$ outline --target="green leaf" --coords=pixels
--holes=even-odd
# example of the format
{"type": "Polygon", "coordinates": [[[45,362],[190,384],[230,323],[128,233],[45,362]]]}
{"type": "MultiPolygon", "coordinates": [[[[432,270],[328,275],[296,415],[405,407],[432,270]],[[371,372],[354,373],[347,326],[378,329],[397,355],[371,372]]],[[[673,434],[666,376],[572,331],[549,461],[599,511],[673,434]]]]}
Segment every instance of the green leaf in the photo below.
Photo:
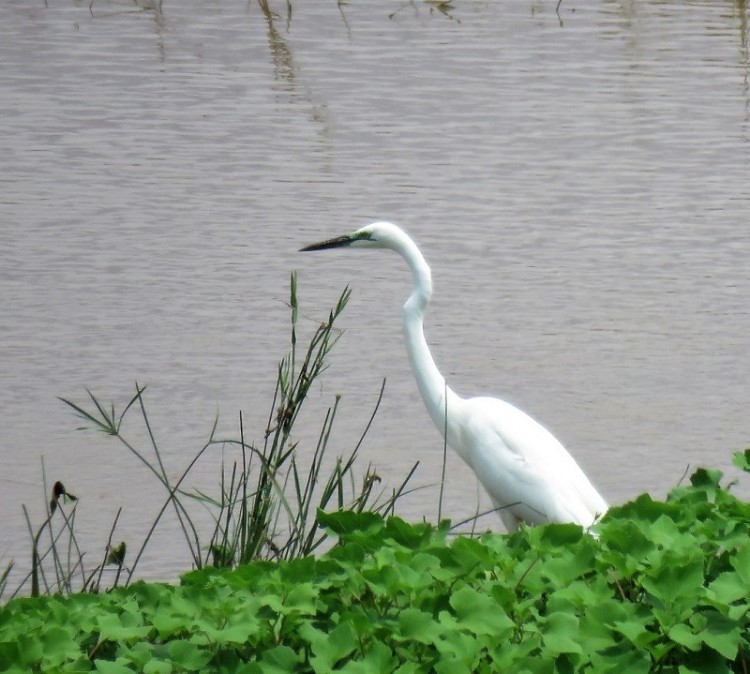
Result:
{"type": "Polygon", "coordinates": [[[265,652],[259,664],[261,671],[265,674],[287,674],[293,671],[300,660],[300,656],[291,648],[285,645],[279,645],[265,652]]]}
{"type": "Polygon", "coordinates": [[[651,667],[652,661],[648,651],[618,645],[602,651],[591,653],[592,672],[599,674],[648,674],[652,671],[651,667]]]}
{"type": "Polygon", "coordinates": [[[397,660],[393,657],[392,651],[382,641],[374,641],[369,648],[361,660],[352,660],[347,663],[339,670],[343,674],[391,674],[394,670],[397,664],[397,660]]]}
{"type": "MultiPolygon", "coordinates": [[[[439,661],[435,666],[436,672],[447,674],[461,672],[469,674],[475,670],[477,662],[484,644],[472,634],[467,633],[459,628],[457,623],[454,629],[446,629],[436,644],[437,651],[440,655],[439,661]]],[[[440,622],[447,627],[456,621],[444,611],[440,616],[440,622]]]]}
{"type": "MultiPolygon", "coordinates": [[[[31,665],[40,662],[43,656],[43,649],[41,641],[37,638],[28,634],[17,632],[13,635],[4,636],[3,638],[12,638],[15,643],[13,649],[20,665],[31,665]]],[[[5,624],[3,628],[5,631],[5,624]]]]}
{"type": "Polygon", "coordinates": [[[678,666],[678,670],[679,674],[731,674],[731,671],[726,662],[717,652],[706,649],[704,649],[697,653],[691,654],[690,658],[678,666]]]}
{"type": "Polygon", "coordinates": [[[173,670],[172,664],[168,662],[160,660],[151,660],[143,666],[143,674],[171,674],[173,670]]]}
{"type": "Polygon", "coordinates": [[[515,626],[514,622],[509,618],[502,607],[489,597],[470,587],[466,586],[451,594],[450,605],[455,609],[457,621],[460,627],[468,630],[476,634],[493,635],[499,639],[510,636],[515,626]]]}
{"type": "Polygon", "coordinates": [[[601,613],[589,608],[580,617],[581,645],[585,646],[584,651],[589,652],[603,650],[610,646],[613,642],[614,633],[609,623],[601,619],[601,613]]]}
{"type": "Polygon", "coordinates": [[[750,586],[743,582],[738,573],[733,571],[728,571],[720,574],[709,584],[708,588],[718,602],[728,605],[736,601],[750,597],[750,586]]]}
{"type": "Polygon", "coordinates": [[[340,660],[350,655],[360,645],[353,627],[348,621],[340,624],[329,632],[318,630],[307,622],[299,628],[299,634],[310,643],[313,656],[309,660],[315,672],[324,672],[332,670],[340,660]]]}
{"type": "MultiPolygon", "coordinates": [[[[284,614],[285,612],[282,596],[280,596],[275,592],[267,592],[259,596],[258,598],[262,607],[266,607],[270,609],[270,613],[275,614],[284,614]]],[[[265,617],[270,617],[268,611],[259,611],[259,614],[265,617]]],[[[276,590],[276,587],[271,589],[276,590]]]]}
{"type": "Polygon", "coordinates": [[[748,593],[750,596],[750,540],[746,540],[744,543],[731,558],[730,563],[735,570],[741,581],[749,591],[748,593]]]}
{"type": "Polygon", "coordinates": [[[543,549],[556,550],[562,547],[571,546],[575,544],[583,538],[584,534],[583,528],[579,525],[575,524],[564,524],[553,523],[538,527],[529,530],[529,539],[536,544],[537,547],[543,549]]]}
{"type": "Polygon", "coordinates": [[[693,486],[699,488],[703,488],[712,493],[720,489],[720,481],[723,475],[723,473],[719,470],[714,469],[698,468],[690,477],[690,481],[693,486]]]}
{"type": "Polygon", "coordinates": [[[644,648],[660,636],[651,629],[648,629],[648,625],[642,622],[631,620],[615,621],[613,628],[628,639],[632,644],[638,648],[644,648]]]}
{"type": "Polygon", "coordinates": [[[155,645],[145,641],[134,643],[133,647],[121,646],[118,650],[118,654],[129,659],[133,668],[140,671],[152,662],[165,664],[164,659],[158,657],[157,650],[163,645],[155,645]]]}
{"type": "Polygon", "coordinates": [[[746,472],[750,472],[750,448],[743,451],[737,452],[733,454],[733,461],[734,465],[746,472]]]}
{"type": "Polygon", "coordinates": [[[394,670],[393,674],[421,674],[423,671],[416,662],[404,662],[395,670],[394,670]]]}
{"type": "Polygon", "coordinates": [[[11,664],[9,668],[3,670],[3,674],[29,674],[29,670],[25,667],[11,664]]]}
{"type": "Polygon", "coordinates": [[[490,568],[502,553],[489,548],[485,540],[481,541],[477,539],[466,537],[457,537],[453,543],[450,549],[436,551],[444,561],[444,565],[453,568],[458,567],[463,572],[467,573],[479,568],[490,568]]]}
{"type": "Polygon", "coordinates": [[[419,591],[424,590],[432,586],[434,581],[432,575],[417,568],[412,562],[412,555],[407,553],[403,559],[394,557],[391,550],[390,554],[382,555],[383,549],[375,552],[375,558],[382,571],[377,576],[382,583],[385,590],[392,593],[403,592],[409,595],[413,595],[419,591]]]}
{"type": "Polygon", "coordinates": [[[558,588],[566,588],[577,579],[589,574],[592,570],[595,558],[593,548],[589,545],[582,542],[575,546],[576,550],[573,555],[566,550],[559,550],[555,556],[543,559],[541,573],[553,583],[558,588]]]}
{"type": "Polygon", "coordinates": [[[80,646],[73,636],[74,630],[67,626],[51,625],[44,632],[42,636],[44,659],[47,667],[55,666],[68,660],[73,660],[81,656],[82,652],[80,646]]]}
{"type": "Polygon", "coordinates": [[[203,667],[211,660],[212,656],[210,652],[200,649],[196,644],[186,640],[173,640],[168,645],[168,652],[174,663],[188,671],[195,671],[199,670],[203,667]]]}
{"type": "Polygon", "coordinates": [[[433,530],[431,526],[425,523],[417,524],[410,524],[398,517],[389,517],[386,523],[385,534],[397,542],[409,548],[417,548],[429,539],[433,530]]]}
{"type": "Polygon", "coordinates": [[[395,638],[415,641],[426,644],[434,643],[440,635],[441,631],[439,624],[431,614],[416,608],[408,608],[401,611],[398,616],[398,622],[399,630],[394,636],[395,638]]]}
{"type": "Polygon", "coordinates": [[[239,645],[245,643],[262,630],[261,623],[257,616],[257,609],[253,602],[253,608],[244,608],[240,607],[221,624],[212,624],[208,620],[201,622],[194,622],[192,629],[195,633],[192,639],[194,643],[204,643],[200,637],[205,637],[205,642],[218,645],[239,645]]]}
{"type": "Polygon", "coordinates": [[[668,635],[674,642],[679,644],[692,651],[696,651],[699,650],[702,644],[702,640],[701,636],[694,633],[689,626],[683,623],[676,624],[668,631],[668,635]]]}
{"type": "Polygon", "coordinates": [[[643,578],[642,583],[643,588],[667,606],[674,605],[681,607],[691,607],[697,599],[704,595],[703,583],[704,579],[703,558],[699,550],[694,550],[691,559],[685,559],[681,556],[665,557],[661,566],[650,575],[643,578]]]}
{"type": "Polygon", "coordinates": [[[341,536],[356,531],[370,533],[376,532],[384,527],[384,522],[382,517],[373,513],[369,512],[339,511],[327,513],[319,509],[316,516],[319,524],[324,528],[337,535],[341,536]]]}
{"type": "Polygon", "coordinates": [[[472,667],[465,664],[461,659],[446,657],[442,657],[436,664],[435,662],[434,670],[436,674],[474,674],[474,671],[472,667]]]}
{"type": "Polygon", "coordinates": [[[134,670],[129,666],[130,660],[123,658],[119,658],[115,661],[101,660],[94,660],[96,671],[102,674],[133,674],[134,670]]]}
{"type": "Polygon", "coordinates": [[[316,600],[318,595],[318,588],[311,582],[295,584],[286,596],[283,605],[282,612],[285,614],[292,612],[304,614],[315,614],[317,610],[316,600]]]}
{"type": "Polygon", "coordinates": [[[97,622],[101,640],[108,640],[116,642],[146,638],[151,628],[140,623],[132,613],[124,612],[119,615],[108,613],[99,616],[97,622]]]}
{"type": "Polygon", "coordinates": [[[675,509],[664,502],[654,501],[649,494],[644,493],[640,495],[632,501],[617,507],[610,509],[609,514],[614,515],[619,521],[648,521],[653,522],[660,516],[675,509]]]}
{"type": "Polygon", "coordinates": [[[652,523],[647,532],[651,539],[657,542],[660,549],[665,549],[673,552],[686,546],[691,547],[693,542],[691,537],[684,534],[676,522],[669,516],[661,515],[652,523]]]}
{"type": "Polygon", "coordinates": [[[691,621],[699,631],[699,635],[706,645],[719,653],[728,660],[732,661],[736,658],[742,634],[739,623],[713,610],[697,613],[691,621]]]}
{"type": "Polygon", "coordinates": [[[582,653],[580,642],[581,636],[579,633],[579,619],[574,615],[558,612],[549,616],[543,623],[542,639],[548,650],[555,654],[568,653],[582,653]]]}
{"type": "Polygon", "coordinates": [[[612,519],[614,514],[610,513],[608,522],[602,528],[601,539],[608,549],[608,561],[619,575],[628,578],[643,565],[642,560],[655,549],[655,542],[644,534],[638,522],[630,519],[629,509],[623,506],[620,510],[620,519],[612,519]]]}

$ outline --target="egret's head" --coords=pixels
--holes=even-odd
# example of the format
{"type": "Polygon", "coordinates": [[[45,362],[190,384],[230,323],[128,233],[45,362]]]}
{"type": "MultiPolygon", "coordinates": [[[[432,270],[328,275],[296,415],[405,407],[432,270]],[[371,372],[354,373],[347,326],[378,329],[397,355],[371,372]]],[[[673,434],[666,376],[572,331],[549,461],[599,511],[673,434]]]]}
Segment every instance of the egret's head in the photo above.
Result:
{"type": "Polygon", "coordinates": [[[386,222],[374,222],[345,235],[306,246],[300,251],[312,251],[343,247],[392,248],[399,237],[405,236],[402,230],[392,223],[386,222]]]}

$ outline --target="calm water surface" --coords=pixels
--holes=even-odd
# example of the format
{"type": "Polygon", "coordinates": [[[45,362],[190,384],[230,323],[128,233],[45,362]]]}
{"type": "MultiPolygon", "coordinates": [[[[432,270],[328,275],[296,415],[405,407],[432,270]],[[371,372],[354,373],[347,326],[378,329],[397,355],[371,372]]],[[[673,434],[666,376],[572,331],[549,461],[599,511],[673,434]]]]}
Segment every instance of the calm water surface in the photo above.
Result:
{"type": "MultiPolygon", "coordinates": [[[[123,505],[119,534],[134,546],[163,501],[161,492],[135,459],[104,436],[76,431],[79,422],[56,396],[85,401],[85,386],[122,406],[138,381],[145,384],[153,429],[174,477],[206,438],[218,411],[220,435],[236,437],[237,413],[243,409],[247,439],[262,441],[278,360],[288,348],[288,274],[298,269],[304,330],[312,330],[347,283],[355,292],[340,325],[346,329],[301,430],[302,452],[310,451],[326,406],[343,394],[333,448],[343,453],[353,446],[387,377],[385,398],[362,452],[391,486],[419,459],[415,485],[434,485],[410,496],[400,512],[409,517],[435,517],[442,444],[419,400],[403,347],[398,314],[411,280],[400,258],[384,252],[297,254],[300,245],[345,232],[372,219],[396,219],[415,236],[433,267],[435,294],[426,330],[440,368],[458,392],[498,394],[533,414],[563,441],[612,504],[646,491],[662,497],[691,465],[728,467],[732,451],[749,447],[748,406],[750,311],[750,59],[748,55],[748,8],[739,1],[675,2],[564,0],[558,16],[554,1],[455,2],[443,13],[422,2],[349,3],[324,2],[274,3],[275,14],[267,17],[256,3],[225,0],[165,1],[161,13],[114,1],[48,3],[16,0],[0,3],[0,376],[0,510],[0,567],[15,557],[21,572],[30,554],[22,502],[36,524],[43,518],[42,470],[80,496],[77,526],[92,559],[99,556],[114,514],[123,505]]],[[[479,494],[472,473],[451,455],[444,511],[457,520],[474,512],[479,494]]],[[[186,567],[185,549],[169,523],[141,567],[146,576],[171,578],[186,567]]],[[[198,464],[190,485],[217,488],[219,450],[198,464]]],[[[136,440],[145,440],[136,416],[127,428],[136,440]]],[[[742,494],[750,493],[748,478],[734,473],[742,494]]]]}

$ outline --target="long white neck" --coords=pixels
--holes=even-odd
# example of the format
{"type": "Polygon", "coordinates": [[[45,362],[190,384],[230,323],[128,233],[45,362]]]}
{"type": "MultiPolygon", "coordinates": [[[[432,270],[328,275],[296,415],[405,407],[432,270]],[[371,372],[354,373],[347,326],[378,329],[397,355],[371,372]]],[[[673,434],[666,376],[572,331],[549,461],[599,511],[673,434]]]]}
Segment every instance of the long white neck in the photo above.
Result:
{"type": "Polygon", "coordinates": [[[407,262],[412,272],[414,288],[403,308],[403,324],[408,355],[415,378],[425,405],[435,425],[446,438],[447,443],[454,448],[462,446],[455,434],[456,424],[450,423],[451,417],[459,414],[462,400],[449,386],[437,368],[424,336],[423,320],[432,292],[432,285],[430,269],[420,251],[411,239],[405,239],[397,249],[407,262]]]}

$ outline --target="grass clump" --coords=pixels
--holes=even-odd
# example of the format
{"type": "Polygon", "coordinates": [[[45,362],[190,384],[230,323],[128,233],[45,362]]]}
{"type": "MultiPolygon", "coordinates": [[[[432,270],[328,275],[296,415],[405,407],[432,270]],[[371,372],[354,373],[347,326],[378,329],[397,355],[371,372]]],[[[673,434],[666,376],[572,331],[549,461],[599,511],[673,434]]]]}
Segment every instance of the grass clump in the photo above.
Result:
{"type": "Polygon", "coordinates": [[[486,534],[478,538],[450,537],[448,525],[409,524],[397,518],[362,512],[318,513],[318,521],[339,543],[322,557],[304,557],[278,563],[255,562],[230,570],[207,567],[184,576],[180,586],[140,583],[99,596],[15,600],[0,610],[0,660],[9,663],[9,671],[290,672],[434,672],[439,673],[512,672],[645,672],[722,674],[750,669],[750,506],[720,487],[718,471],[699,470],[689,486],[675,489],[664,503],[644,495],[607,513],[594,538],[575,525],[545,525],[508,535],[486,534]]]}
{"type": "MultiPolygon", "coordinates": [[[[130,546],[124,541],[114,544],[117,519],[113,523],[101,562],[88,569],[75,532],[77,500],[56,481],[42,526],[34,527],[26,512],[32,544],[31,570],[13,595],[17,594],[30,578],[32,597],[44,593],[94,591],[132,582],[141,559],[164,515],[172,510],[180,525],[188,554],[186,564],[199,569],[208,565],[231,567],[259,559],[287,560],[309,555],[322,545],[327,536],[314,516],[317,509],[391,513],[417,465],[397,489],[387,492],[371,465],[358,475],[357,455],[382,398],[383,388],[359,441],[349,454],[335,459],[328,473],[325,460],[339,402],[338,396],[326,412],[314,450],[301,449],[294,438],[295,425],[310,391],[327,367],[327,360],[341,333],[335,325],[349,299],[350,291],[345,288],[326,318],[318,325],[305,349],[298,346],[298,304],[296,275],[292,273],[290,290],[291,336],[289,352],[278,364],[277,379],[262,445],[258,446],[246,441],[242,414],[239,419],[239,439],[216,438],[217,418],[206,442],[196,451],[176,480],[170,479],[147,412],[143,387],[136,384],[134,396],[118,411],[113,404],[106,405],[89,390],[88,405],[62,399],[85,423],[82,429],[94,429],[115,439],[145,467],[165,492],[164,500],[140,546],[130,546]],[[218,496],[185,489],[185,482],[197,460],[212,449],[236,457],[222,466],[218,496]],[[127,420],[137,414],[148,441],[145,447],[131,440],[127,420]],[[195,506],[211,511],[214,525],[208,532],[201,532],[195,522],[195,506]],[[114,570],[114,574],[102,575],[108,566],[114,570]],[[131,547],[136,547],[134,556],[127,555],[131,547]]],[[[7,584],[10,566],[0,576],[0,590],[7,584]]]]}

